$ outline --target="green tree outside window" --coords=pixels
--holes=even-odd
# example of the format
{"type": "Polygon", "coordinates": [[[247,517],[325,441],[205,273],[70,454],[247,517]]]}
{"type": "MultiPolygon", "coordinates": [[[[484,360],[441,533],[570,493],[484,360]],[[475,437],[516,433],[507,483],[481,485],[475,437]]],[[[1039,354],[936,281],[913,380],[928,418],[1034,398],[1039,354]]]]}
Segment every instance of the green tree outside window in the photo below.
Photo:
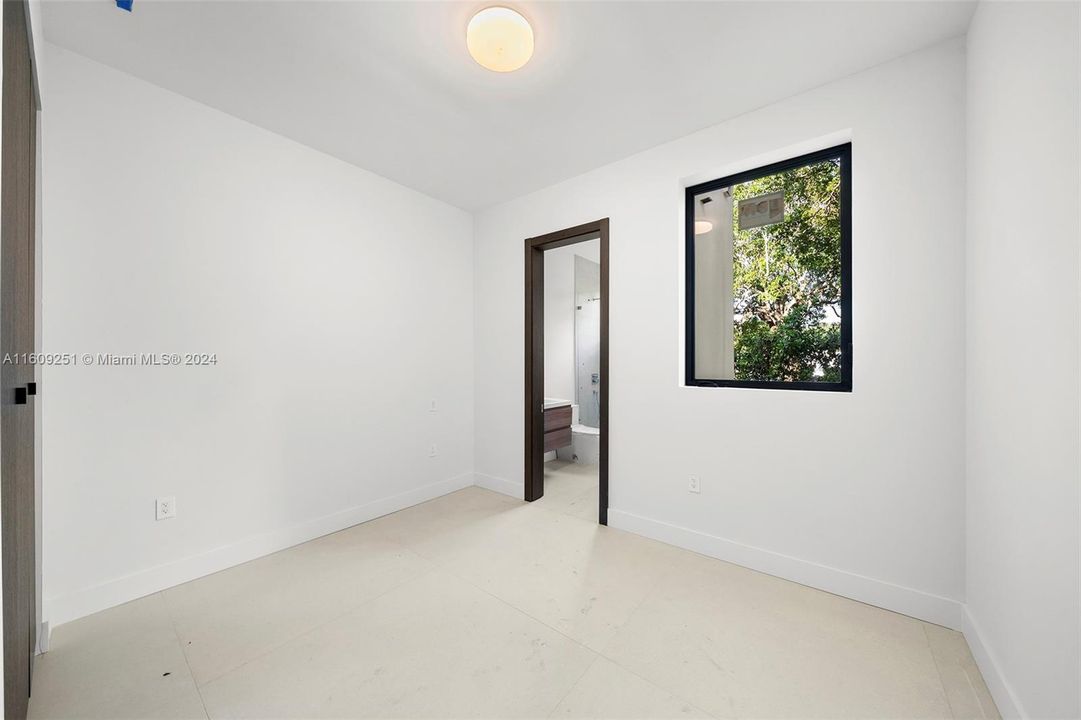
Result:
{"type": "Polygon", "coordinates": [[[841,378],[841,162],[829,159],[739,184],[732,189],[735,202],[783,190],[785,211],[783,222],[744,230],[739,229],[738,212],[733,213],[733,244],[734,356],[735,378],[741,380],[838,382],[841,378]]]}

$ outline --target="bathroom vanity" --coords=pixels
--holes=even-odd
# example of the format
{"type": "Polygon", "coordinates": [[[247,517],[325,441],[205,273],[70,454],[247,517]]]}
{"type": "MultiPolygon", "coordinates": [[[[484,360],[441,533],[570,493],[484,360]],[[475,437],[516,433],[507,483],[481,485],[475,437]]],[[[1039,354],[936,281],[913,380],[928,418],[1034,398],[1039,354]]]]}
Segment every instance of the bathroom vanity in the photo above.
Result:
{"type": "Polygon", "coordinates": [[[549,452],[571,445],[572,441],[571,425],[572,421],[572,403],[568,400],[562,400],[551,398],[545,398],[543,411],[544,421],[544,452],[549,452]]]}

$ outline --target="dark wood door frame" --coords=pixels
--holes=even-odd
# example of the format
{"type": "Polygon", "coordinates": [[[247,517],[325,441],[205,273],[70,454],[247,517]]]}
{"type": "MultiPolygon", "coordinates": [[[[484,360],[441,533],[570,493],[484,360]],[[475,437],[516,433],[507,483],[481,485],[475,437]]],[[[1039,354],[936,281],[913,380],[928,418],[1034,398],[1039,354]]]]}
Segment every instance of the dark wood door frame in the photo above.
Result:
{"type": "Polygon", "coordinates": [[[602,299],[600,313],[600,366],[599,417],[600,433],[598,521],[607,526],[609,486],[609,438],[608,419],[609,371],[609,219],[603,219],[525,240],[525,314],[524,469],[524,499],[532,502],[544,495],[543,446],[544,359],[544,251],[595,239],[600,240],[600,290],[602,299]]]}
{"type": "Polygon", "coordinates": [[[31,357],[35,349],[35,244],[37,131],[37,103],[27,0],[3,0],[2,15],[3,36],[2,129],[0,161],[0,203],[3,220],[0,230],[0,348],[14,360],[3,364],[0,373],[0,486],[3,630],[4,717],[14,720],[27,717],[37,633],[34,402],[37,386],[31,357]]]}

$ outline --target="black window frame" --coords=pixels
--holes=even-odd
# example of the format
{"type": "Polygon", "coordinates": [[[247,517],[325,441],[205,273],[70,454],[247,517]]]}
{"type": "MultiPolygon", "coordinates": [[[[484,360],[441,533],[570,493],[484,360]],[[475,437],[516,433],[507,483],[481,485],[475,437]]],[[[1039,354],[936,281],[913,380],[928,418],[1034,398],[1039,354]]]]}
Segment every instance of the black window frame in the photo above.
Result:
{"type": "Polygon", "coordinates": [[[852,331],[851,232],[851,142],[802,155],[721,178],[687,187],[685,195],[685,385],[693,387],[719,387],[837,392],[852,392],[852,358],[853,352],[852,331]],[[695,199],[698,195],[818,162],[824,160],[839,160],[841,173],[841,329],[841,379],[837,382],[750,380],[699,378],[695,376],[695,238],[694,230],[695,199]]]}

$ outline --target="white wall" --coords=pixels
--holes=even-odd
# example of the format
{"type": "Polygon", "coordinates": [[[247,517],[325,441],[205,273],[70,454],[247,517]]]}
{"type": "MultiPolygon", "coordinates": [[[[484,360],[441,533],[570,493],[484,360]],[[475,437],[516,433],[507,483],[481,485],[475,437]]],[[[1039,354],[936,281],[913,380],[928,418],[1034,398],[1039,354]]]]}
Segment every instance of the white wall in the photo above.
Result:
{"type": "MultiPolygon", "coordinates": [[[[585,257],[575,257],[575,398],[578,408],[577,424],[599,429],[600,421],[600,387],[601,311],[604,300],[601,296],[601,264],[585,257]]],[[[594,457],[592,461],[580,458],[585,462],[598,462],[594,457]]]]}
{"type": "Polygon", "coordinates": [[[611,523],[951,626],[960,626],[964,552],[964,210],[964,44],[958,39],[830,84],[483,212],[477,217],[475,330],[477,473],[517,493],[522,482],[522,239],[604,217],[611,218],[610,453],[611,523]],[[681,387],[683,186],[849,139],[853,142],[853,265],[854,391],[850,394],[681,387]],[[687,477],[702,476],[702,494],[687,493],[687,477]]]}
{"type": "Polygon", "coordinates": [[[1081,113],[1081,23],[1078,4],[984,3],[978,9],[968,37],[968,205],[967,424],[968,446],[967,636],[1000,709],[1005,717],[1074,718],[1081,716],[1081,555],[1081,422],[1079,414],[1081,211],[1081,113]]]}
{"type": "Polygon", "coordinates": [[[53,624],[472,483],[472,219],[468,214],[263,130],[55,47],[46,45],[44,192],[44,349],[55,353],[215,352],[216,367],[48,367],[43,377],[45,613],[53,624]],[[154,499],[176,495],[179,518],[155,523],[154,499]]]}

